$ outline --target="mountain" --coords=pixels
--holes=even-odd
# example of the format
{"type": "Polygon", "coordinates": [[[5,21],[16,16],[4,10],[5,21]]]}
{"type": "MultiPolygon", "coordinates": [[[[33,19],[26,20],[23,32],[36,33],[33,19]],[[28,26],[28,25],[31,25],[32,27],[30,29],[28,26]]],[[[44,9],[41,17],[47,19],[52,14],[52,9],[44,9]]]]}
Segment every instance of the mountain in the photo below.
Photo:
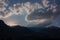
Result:
{"type": "Polygon", "coordinates": [[[34,40],[43,39],[49,39],[47,38],[51,39],[55,39],[60,38],[60,28],[53,26],[51,26],[47,28],[36,28],[41,30],[38,30],[38,32],[34,31],[29,28],[21,26],[18,25],[11,28],[11,27],[7,25],[1,20],[0,21],[0,40],[31,40],[36,39],[34,40]]]}
{"type": "Polygon", "coordinates": [[[42,24],[38,24],[31,27],[31,26],[27,28],[29,29],[36,32],[41,32],[41,30],[46,28],[46,26],[52,24],[50,23],[46,23],[42,24]]]}
{"type": "Polygon", "coordinates": [[[1,19],[0,22],[0,27],[2,26],[4,26],[2,27],[7,26],[1,19]]]}
{"type": "Polygon", "coordinates": [[[17,40],[19,37],[19,39],[24,37],[31,36],[33,34],[30,35],[31,31],[25,27],[19,26],[20,25],[16,26],[12,27],[12,28],[4,23],[1,19],[0,21],[0,40],[3,40],[1,39],[5,40],[10,39],[8,40],[13,39],[17,38],[15,39],[17,40]]]}

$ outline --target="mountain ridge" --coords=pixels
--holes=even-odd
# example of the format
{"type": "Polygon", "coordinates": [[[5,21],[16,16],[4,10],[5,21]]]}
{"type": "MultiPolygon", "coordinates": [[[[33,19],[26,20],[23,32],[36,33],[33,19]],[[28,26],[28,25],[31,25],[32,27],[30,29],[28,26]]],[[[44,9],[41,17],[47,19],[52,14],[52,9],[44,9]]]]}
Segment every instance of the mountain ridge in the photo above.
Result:
{"type": "Polygon", "coordinates": [[[20,39],[24,40],[22,39],[27,40],[39,39],[43,38],[46,39],[51,38],[55,39],[56,38],[60,38],[60,28],[53,26],[47,28],[43,28],[37,32],[36,31],[32,31],[32,30],[26,27],[19,26],[19,25],[11,28],[11,27],[7,25],[1,20],[0,21],[0,40],[4,39],[5,40],[9,39],[10,40],[10,39],[13,40],[22,40],[20,39]]]}

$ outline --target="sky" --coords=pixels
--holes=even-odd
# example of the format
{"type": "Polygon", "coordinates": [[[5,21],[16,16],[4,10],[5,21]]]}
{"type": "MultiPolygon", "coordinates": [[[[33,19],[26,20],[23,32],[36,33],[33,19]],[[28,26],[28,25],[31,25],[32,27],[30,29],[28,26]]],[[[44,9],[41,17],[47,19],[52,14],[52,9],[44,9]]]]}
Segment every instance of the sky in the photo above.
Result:
{"type": "Polygon", "coordinates": [[[43,26],[43,25],[52,26],[52,25],[55,26],[60,27],[60,0],[0,0],[0,19],[4,21],[7,25],[12,26],[21,25],[19,26],[31,27],[35,25],[38,25],[39,24],[43,26]],[[50,25],[47,25],[48,24],[50,25]]]}

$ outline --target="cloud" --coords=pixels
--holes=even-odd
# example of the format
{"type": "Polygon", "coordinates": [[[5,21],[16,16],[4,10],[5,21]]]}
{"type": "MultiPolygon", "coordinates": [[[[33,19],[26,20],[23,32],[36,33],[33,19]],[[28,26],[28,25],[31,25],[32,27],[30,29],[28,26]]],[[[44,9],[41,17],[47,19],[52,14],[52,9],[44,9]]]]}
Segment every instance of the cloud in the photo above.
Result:
{"type": "Polygon", "coordinates": [[[44,13],[36,11],[35,12],[31,14],[26,16],[25,19],[27,22],[32,22],[33,24],[33,22],[42,24],[52,22],[53,18],[53,15],[51,11],[46,12],[48,13],[44,13]]]}
{"type": "Polygon", "coordinates": [[[39,9],[43,7],[38,3],[37,2],[35,3],[25,2],[27,3],[19,3],[15,4],[11,7],[8,8],[10,9],[12,13],[16,14],[20,14],[24,12],[24,11],[28,14],[32,13],[35,9],[39,9]]]}
{"type": "Polygon", "coordinates": [[[14,14],[16,15],[21,14],[25,12],[28,14],[32,13],[35,9],[38,9],[43,7],[38,3],[37,2],[35,3],[25,2],[27,3],[17,3],[12,5],[14,6],[8,6],[9,4],[4,1],[3,0],[0,4],[1,4],[0,7],[1,5],[0,10],[0,14],[1,18],[5,18],[10,16],[14,14]],[[3,3],[2,4],[2,2],[3,2],[3,3]],[[7,15],[8,15],[8,16],[7,17],[7,15]]]}
{"type": "Polygon", "coordinates": [[[52,19],[54,14],[56,12],[56,7],[58,6],[54,3],[51,4],[50,1],[47,0],[42,0],[42,5],[40,5],[41,8],[38,8],[38,9],[34,9],[34,11],[26,16],[25,20],[29,22],[37,22],[37,21],[39,22],[41,22],[40,20],[42,19],[44,20],[45,18],[47,22],[48,19],[52,19]],[[38,21],[39,20],[39,21],[38,21]]]}
{"type": "Polygon", "coordinates": [[[10,6],[8,7],[9,4],[4,1],[6,0],[1,0],[0,3],[0,7],[1,5],[0,10],[0,18],[6,18],[10,16],[16,14],[14,15],[19,15],[20,13],[20,15],[24,13],[27,13],[26,17],[25,15],[25,20],[28,22],[35,22],[42,23],[49,20],[53,18],[53,14],[58,10],[55,9],[57,9],[56,6],[57,8],[57,4],[53,1],[53,3],[50,3],[52,2],[48,0],[44,0],[40,1],[43,3],[41,4],[37,2],[33,3],[30,2],[18,3],[13,4],[13,6],[10,6]]]}
{"type": "Polygon", "coordinates": [[[7,17],[11,15],[10,12],[10,11],[7,7],[8,5],[6,1],[8,0],[0,0],[0,18],[6,18],[7,17]],[[8,16],[7,16],[7,15],[8,15],[8,16]]]}
{"type": "MultiPolygon", "coordinates": [[[[29,15],[30,14],[36,10],[40,9],[39,11],[43,10],[42,9],[45,10],[45,8],[49,8],[46,10],[51,9],[56,7],[48,3],[50,2],[46,0],[42,0],[43,6],[39,3],[38,2],[32,3],[31,2],[19,3],[13,4],[13,6],[10,6],[8,7],[9,4],[5,2],[5,0],[4,1],[2,0],[2,2],[0,2],[1,6],[0,4],[1,7],[0,8],[1,9],[3,10],[0,10],[1,11],[0,13],[3,14],[1,12],[5,12],[4,15],[6,12],[7,11],[8,11],[9,9],[9,13],[6,14],[8,14],[12,13],[13,14],[17,14],[15,15],[20,14],[21,14],[25,12],[29,15]],[[51,7],[50,8],[50,6],[51,6],[51,7]],[[7,9],[8,9],[8,10],[7,10],[7,9]],[[5,11],[5,10],[6,10],[6,11],[5,11]]],[[[55,10],[54,9],[54,11],[55,11],[55,10]]]]}
{"type": "Polygon", "coordinates": [[[49,1],[47,0],[42,0],[43,6],[45,7],[49,7],[49,1]]]}
{"type": "Polygon", "coordinates": [[[4,11],[6,9],[7,3],[5,3],[5,0],[0,0],[0,11],[4,11]]]}

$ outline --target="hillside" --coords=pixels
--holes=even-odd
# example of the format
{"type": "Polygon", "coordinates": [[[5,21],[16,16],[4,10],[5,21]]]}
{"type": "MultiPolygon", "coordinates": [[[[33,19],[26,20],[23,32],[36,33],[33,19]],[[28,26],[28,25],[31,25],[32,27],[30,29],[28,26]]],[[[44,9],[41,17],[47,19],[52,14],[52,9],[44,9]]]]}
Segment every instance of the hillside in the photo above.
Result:
{"type": "Polygon", "coordinates": [[[40,28],[39,32],[36,32],[32,30],[29,28],[20,26],[16,26],[12,28],[7,25],[1,20],[0,21],[0,40],[22,40],[20,39],[25,40],[30,40],[37,39],[35,40],[43,38],[42,39],[54,38],[52,39],[60,38],[60,28],[53,26],[46,28],[41,28],[43,29],[40,28]]]}

